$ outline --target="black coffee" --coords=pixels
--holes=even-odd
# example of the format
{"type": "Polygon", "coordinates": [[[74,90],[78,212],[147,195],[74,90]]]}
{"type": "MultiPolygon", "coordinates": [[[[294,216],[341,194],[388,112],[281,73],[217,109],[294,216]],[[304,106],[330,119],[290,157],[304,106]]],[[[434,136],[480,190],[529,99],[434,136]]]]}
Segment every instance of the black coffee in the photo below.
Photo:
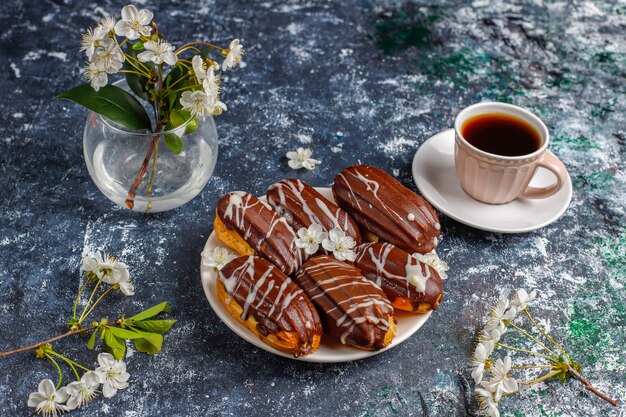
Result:
{"type": "Polygon", "coordinates": [[[530,154],[538,150],[542,143],[540,133],[531,125],[527,122],[511,115],[499,113],[489,113],[474,116],[466,120],[461,129],[461,133],[465,140],[480,150],[493,154],[505,156],[520,156],[530,154]]]}

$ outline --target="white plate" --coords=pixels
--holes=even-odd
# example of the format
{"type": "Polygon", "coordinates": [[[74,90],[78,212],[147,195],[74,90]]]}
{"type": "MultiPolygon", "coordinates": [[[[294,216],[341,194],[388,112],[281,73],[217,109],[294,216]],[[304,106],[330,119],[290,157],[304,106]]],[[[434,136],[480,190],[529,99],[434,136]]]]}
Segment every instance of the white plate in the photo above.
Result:
{"type": "MultiPolygon", "coordinates": [[[[569,176],[563,187],[553,196],[542,199],[517,199],[507,204],[497,205],[485,204],[473,199],[462,190],[456,173],[454,158],[454,129],[449,129],[431,137],[418,149],[413,160],[412,172],[414,180],[421,194],[434,206],[448,216],[464,224],[483,230],[502,233],[521,233],[539,229],[557,220],[567,209],[572,197],[572,185],[569,176]]],[[[539,168],[530,185],[544,187],[554,183],[554,175],[546,169],[539,168]]]]}
{"type": "MultiPolygon", "coordinates": [[[[367,351],[343,345],[336,341],[330,335],[323,335],[319,349],[314,353],[297,358],[266,345],[255,335],[230,315],[218,297],[216,285],[217,274],[214,269],[204,265],[201,259],[200,269],[202,284],[209,303],[216,314],[229,328],[246,341],[260,348],[277,355],[302,361],[331,363],[352,361],[365,358],[379,354],[400,344],[416,332],[427,320],[432,312],[420,315],[416,315],[401,311],[396,311],[397,325],[397,333],[391,344],[387,348],[377,351],[367,351]]],[[[205,245],[203,253],[207,253],[217,246],[223,246],[212,231],[205,245]]],[[[334,202],[333,196],[330,188],[315,188],[325,197],[334,202]]],[[[259,198],[265,201],[265,196],[259,198]]]]}

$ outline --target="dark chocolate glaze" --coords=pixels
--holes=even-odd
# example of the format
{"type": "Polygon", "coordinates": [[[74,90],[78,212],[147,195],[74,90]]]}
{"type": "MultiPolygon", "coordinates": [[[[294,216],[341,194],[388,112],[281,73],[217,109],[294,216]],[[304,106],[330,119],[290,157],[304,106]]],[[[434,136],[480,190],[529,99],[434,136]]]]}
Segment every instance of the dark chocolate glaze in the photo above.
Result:
{"type": "Polygon", "coordinates": [[[354,263],[365,277],[376,283],[385,293],[392,302],[398,297],[408,299],[411,305],[415,310],[421,302],[431,305],[433,309],[437,309],[443,293],[443,283],[437,271],[429,265],[425,264],[401,249],[385,242],[378,242],[360,245],[354,249],[357,255],[354,263]]]}
{"type": "Polygon", "coordinates": [[[361,235],[357,223],[349,216],[347,212],[326,198],[311,186],[297,179],[284,179],[271,185],[266,194],[268,202],[281,216],[285,217],[287,221],[296,231],[303,227],[307,228],[314,223],[319,224],[327,232],[338,226],[347,235],[352,237],[357,243],[361,243],[361,235]]]}
{"type": "Polygon", "coordinates": [[[362,228],[376,235],[382,240],[393,244],[410,253],[418,252],[424,254],[434,249],[437,245],[440,234],[440,227],[438,217],[428,202],[404,186],[400,182],[384,171],[370,166],[360,165],[353,165],[343,170],[336,176],[332,189],[337,204],[351,215],[362,228]]]}
{"type": "Polygon", "coordinates": [[[391,325],[389,320],[393,320],[393,307],[383,291],[373,283],[362,276],[358,269],[346,263],[337,260],[329,256],[323,255],[309,259],[296,274],[294,280],[306,293],[318,309],[324,323],[325,330],[338,338],[344,344],[367,348],[381,349],[385,347],[384,338],[391,325]]]}
{"type": "Polygon", "coordinates": [[[262,335],[274,334],[284,331],[297,335],[299,346],[294,349],[294,356],[304,355],[310,352],[314,335],[321,336],[322,332],[322,326],[320,318],[309,298],[294,282],[274,265],[262,258],[254,256],[242,256],[233,260],[223,267],[218,275],[226,290],[227,294],[231,297],[243,308],[242,319],[246,320],[250,313],[258,322],[257,328],[262,335]]]}
{"type": "Polygon", "coordinates": [[[286,274],[290,275],[297,271],[303,261],[303,251],[297,248],[295,244],[296,235],[285,219],[281,217],[269,206],[250,194],[238,191],[229,193],[220,199],[217,204],[217,214],[227,228],[235,231],[255,250],[256,254],[269,260],[286,274]]]}

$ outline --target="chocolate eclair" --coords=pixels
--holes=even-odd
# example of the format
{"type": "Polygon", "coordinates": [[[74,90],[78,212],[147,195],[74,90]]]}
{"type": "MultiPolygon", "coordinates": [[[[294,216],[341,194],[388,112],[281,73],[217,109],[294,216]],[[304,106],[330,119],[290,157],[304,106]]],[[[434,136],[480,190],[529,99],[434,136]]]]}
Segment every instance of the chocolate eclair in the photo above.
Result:
{"type": "Polygon", "coordinates": [[[322,325],[318,313],[306,294],[281,271],[264,259],[254,256],[242,256],[231,261],[220,270],[217,281],[218,296],[231,315],[255,334],[265,343],[279,350],[290,353],[297,357],[314,352],[319,347],[322,331],[322,325]]]}
{"type": "Polygon", "coordinates": [[[443,296],[443,284],[438,272],[432,267],[420,261],[403,250],[388,243],[378,242],[359,245],[355,250],[357,256],[354,262],[355,266],[359,268],[364,276],[377,284],[385,293],[395,308],[420,314],[437,309],[443,296]]]}
{"type": "Polygon", "coordinates": [[[341,343],[367,350],[379,350],[389,345],[397,332],[393,307],[383,291],[373,283],[362,276],[359,270],[348,264],[329,256],[323,255],[309,259],[296,274],[294,280],[305,292],[318,309],[323,321],[325,330],[339,339],[341,343]]]}
{"type": "Polygon", "coordinates": [[[400,182],[384,171],[374,167],[362,165],[353,165],[343,170],[336,176],[332,189],[337,204],[351,215],[361,227],[369,239],[374,241],[378,239],[391,243],[410,253],[417,252],[423,254],[430,252],[437,246],[440,233],[440,224],[436,214],[428,202],[404,186],[400,182]]]}
{"type": "Polygon", "coordinates": [[[286,218],[287,222],[297,231],[301,228],[307,228],[312,224],[319,224],[327,233],[334,228],[340,228],[347,236],[351,236],[357,244],[361,243],[361,236],[358,226],[348,213],[326,198],[311,186],[297,179],[284,179],[271,185],[266,194],[268,203],[282,216],[286,218]]]}
{"type": "Polygon", "coordinates": [[[293,274],[302,264],[304,256],[302,250],[298,249],[295,244],[296,235],[284,218],[280,216],[268,205],[250,194],[238,191],[227,194],[218,201],[214,224],[215,232],[219,240],[242,255],[257,255],[265,258],[271,262],[287,275],[293,274]]]}

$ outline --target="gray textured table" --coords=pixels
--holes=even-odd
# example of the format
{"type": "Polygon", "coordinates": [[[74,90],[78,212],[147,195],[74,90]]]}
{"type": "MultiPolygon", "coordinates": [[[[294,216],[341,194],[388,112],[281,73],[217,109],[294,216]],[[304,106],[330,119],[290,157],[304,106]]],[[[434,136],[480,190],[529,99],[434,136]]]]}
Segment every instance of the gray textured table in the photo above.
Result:
{"type": "MultiPolygon", "coordinates": [[[[390,415],[465,416],[476,411],[465,367],[483,316],[498,298],[521,286],[540,291],[536,312],[583,365],[586,375],[601,389],[625,401],[626,237],[625,117],[626,5],[622,2],[476,2],[472,3],[336,1],[289,2],[181,1],[145,2],[171,40],[214,39],[223,43],[239,36],[246,46],[245,67],[229,76],[224,85],[229,111],[217,120],[221,151],[214,176],[196,200],[165,214],[143,215],[119,209],[101,195],[89,177],[83,161],[81,142],[85,111],[68,103],[50,102],[53,95],[75,84],[84,58],[78,51],[79,34],[105,11],[118,14],[123,2],[8,1],[0,9],[0,225],[0,350],[35,342],[62,330],[78,285],[81,254],[103,247],[128,262],[138,293],[128,301],[112,297],[107,307],[131,312],[168,299],[179,322],[167,336],[163,351],[154,357],[136,353],[127,359],[132,385],[111,400],[96,400],[83,415],[155,416],[238,415],[390,415]],[[244,189],[257,194],[278,179],[293,175],[316,186],[327,186],[340,168],[358,161],[387,169],[414,190],[409,165],[416,148],[431,135],[451,126],[454,114],[465,105],[486,99],[510,102],[530,108],[544,119],[554,138],[552,149],[568,166],[574,185],[574,198],[562,219],[537,232],[520,235],[502,235],[477,231],[442,216],[440,254],[451,266],[443,305],[417,334],[397,348],[368,360],[336,365],[307,364],[273,356],[240,340],[211,312],[199,281],[199,255],[211,229],[215,201],[228,190],[244,189]],[[306,144],[324,163],[311,173],[288,170],[284,153],[306,144]]],[[[546,383],[502,403],[504,416],[617,416],[617,410],[586,394],[579,383],[546,383]]],[[[0,416],[26,415],[27,396],[42,378],[55,374],[52,366],[27,353],[0,359],[0,416]]],[[[89,365],[96,361],[79,338],[61,341],[55,347],[89,365]]]]}

